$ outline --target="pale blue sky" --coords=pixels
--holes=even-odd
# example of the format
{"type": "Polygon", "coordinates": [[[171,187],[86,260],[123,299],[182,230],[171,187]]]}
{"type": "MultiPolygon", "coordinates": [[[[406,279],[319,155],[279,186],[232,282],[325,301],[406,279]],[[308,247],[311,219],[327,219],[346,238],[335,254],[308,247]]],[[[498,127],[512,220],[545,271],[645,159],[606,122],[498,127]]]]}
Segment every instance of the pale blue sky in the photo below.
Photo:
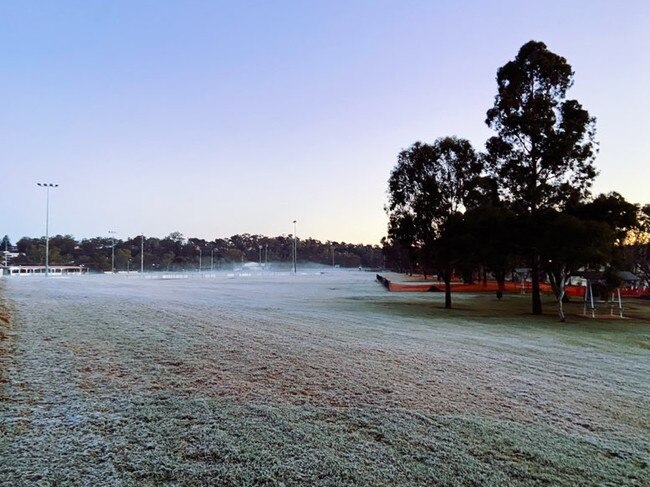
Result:
{"type": "Polygon", "coordinates": [[[571,93],[598,119],[599,171],[595,192],[618,191],[632,202],[650,203],[650,95],[650,3],[646,1],[321,1],[229,1],[60,1],[0,1],[0,165],[4,182],[0,195],[0,232],[13,238],[44,236],[45,193],[35,182],[55,182],[61,186],[51,193],[50,234],[71,234],[78,238],[106,235],[115,229],[121,239],[140,234],[162,237],[173,231],[208,239],[242,233],[273,235],[293,233],[292,220],[298,219],[298,236],[358,243],[377,243],[386,232],[386,182],[400,150],[417,140],[430,141],[446,134],[469,138],[480,150],[491,132],[483,122],[496,92],[495,71],[515,56],[520,46],[531,39],[544,41],[551,50],[566,57],[577,73],[571,93]]]}

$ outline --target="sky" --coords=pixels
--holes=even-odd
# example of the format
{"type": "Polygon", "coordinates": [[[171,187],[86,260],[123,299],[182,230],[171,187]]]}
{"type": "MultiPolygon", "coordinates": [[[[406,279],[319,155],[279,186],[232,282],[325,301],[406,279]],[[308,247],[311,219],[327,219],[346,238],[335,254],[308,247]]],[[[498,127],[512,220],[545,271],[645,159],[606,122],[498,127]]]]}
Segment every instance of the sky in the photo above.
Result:
{"type": "Polygon", "coordinates": [[[633,203],[650,203],[650,3],[646,1],[379,1],[109,1],[0,1],[0,163],[3,184],[0,193],[0,234],[18,238],[45,236],[46,192],[37,182],[60,184],[49,194],[49,233],[85,238],[109,235],[109,229],[121,240],[141,234],[161,238],[173,232],[209,240],[245,233],[273,236],[292,233],[295,219],[298,237],[341,242],[377,244],[386,233],[387,181],[400,151],[416,141],[429,142],[450,134],[469,139],[480,151],[493,132],[484,124],[485,114],[494,102],[497,69],[514,58],[520,46],[532,39],[545,42],[550,50],[565,57],[575,70],[575,83],[569,94],[597,118],[597,139],[600,144],[594,193],[617,191],[633,203]]]}

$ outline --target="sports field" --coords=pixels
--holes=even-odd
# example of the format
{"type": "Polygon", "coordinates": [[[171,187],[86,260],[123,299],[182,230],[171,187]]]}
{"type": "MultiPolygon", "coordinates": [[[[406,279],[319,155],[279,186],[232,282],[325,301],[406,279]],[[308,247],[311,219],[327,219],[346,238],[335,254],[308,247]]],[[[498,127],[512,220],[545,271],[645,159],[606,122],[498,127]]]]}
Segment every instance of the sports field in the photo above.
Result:
{"type": "Polygon", "coordinates": [[[444,485],[650,485],[650,302],[627,301],[625,320],[581,318],[579,304],[568,305],[568,323],[558,323],[550,299],[544,317],[529,316],[529,296],[513,294],[498,302],[492,294],[455,294],[453,310],[444,310],[442,293],[389,293],[367,272],[326,270],[316,272],[188,275],[178,279],[107,275],[66,278],[16,278],[0,280],[0,485],[316,485],[421,486],[444,485]]]}

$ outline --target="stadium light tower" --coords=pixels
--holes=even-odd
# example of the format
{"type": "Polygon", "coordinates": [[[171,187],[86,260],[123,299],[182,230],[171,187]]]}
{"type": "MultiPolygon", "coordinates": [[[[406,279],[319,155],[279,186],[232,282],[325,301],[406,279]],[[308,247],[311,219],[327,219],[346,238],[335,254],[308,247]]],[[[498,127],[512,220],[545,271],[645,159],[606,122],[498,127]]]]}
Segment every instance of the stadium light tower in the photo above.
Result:
{"type": "Polygon", "coordinates": [[[294,275],[297,271],[297,262],[296,264],[297,258],[297,251],[296,230],[296,225],[297,221],[295,219],[293,222],[294,227],[293,240],[293,259],[294,275]]]}
{"type": "Polygon", "coordinates": [[[107,231],[111,236],[111,243],[112,241],[111,250],[112,250],[111,255],[111,272],[114,273],[115,271],[115,240],[114,235],[118,232],[111,230],[107,231]]]}
{"type": "Polygon", "coordinates": [[[45,263],[45,276],[48,277],[49,273],[49,192],[50,188],[54,188],[58,187],[58,184],[48,183],[37,183],[38,186],[46,188],[46,240],[45,263]]]}

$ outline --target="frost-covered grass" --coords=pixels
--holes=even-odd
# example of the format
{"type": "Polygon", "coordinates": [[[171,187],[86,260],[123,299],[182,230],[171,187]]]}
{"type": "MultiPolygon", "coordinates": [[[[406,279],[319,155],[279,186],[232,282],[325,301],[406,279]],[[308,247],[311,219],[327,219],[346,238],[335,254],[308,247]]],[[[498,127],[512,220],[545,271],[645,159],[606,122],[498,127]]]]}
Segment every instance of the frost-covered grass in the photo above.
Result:
{"type": "MultiPolygon", "coordinates": [[[[22,465],[14,465],[6,478],[30,482],[41,481],[98,485],[109,482],[130,485],[157,485],[168,482],[190,485],[395,485],[544,485],[554,483],[602,485],[610,481],[618,485],[640,483],[645,471],[640,459],[619,454],[575,437],[559,434],[544,426],[522,426],[515,423],[476,417],[423,415],[401,410],[299,406],[242,405],[223,400],[180,397],[166,392],[147,396],[140,396],[116,407],[120,411],[107,418],[106,413],[53,421],[40,429],[45,438],[35,440],[50,447],[22,451],[22,465]]],[[[19,443],[18,447],[32,446],[33,439],[19,443]]]]}
{"type": "Polygon", "coordinates": [[[0,398],[0,479],[8,485],[518,485],[646,485],[650,474],[650,314],[647,302],[628,302],[630,320],[585,319],[575,304],[568,323],[558,324],[549,302],[543,318],[528,315],[529,297],[512,295],[500,302],[490,295],[455,296],[456,310],[443,311],[441,294],[389,294],[366,273],[344,271],[297,275],[281,274],[159,280],[117,276],[92,276],[70,279],[4,279],[0,284],[11,320],[0,320],[0,398]]]}

